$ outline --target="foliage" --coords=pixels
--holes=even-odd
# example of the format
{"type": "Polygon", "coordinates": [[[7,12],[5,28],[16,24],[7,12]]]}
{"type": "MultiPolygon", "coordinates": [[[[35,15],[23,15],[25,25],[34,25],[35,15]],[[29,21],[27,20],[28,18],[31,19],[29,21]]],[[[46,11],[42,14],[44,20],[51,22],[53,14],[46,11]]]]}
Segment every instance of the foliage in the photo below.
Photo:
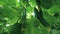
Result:
{"type": "Polygon", "coordinates": [[[60,34],[60,6],[59,8],[60,4],[60,0],[0,0],[0,34],[60,34]]]}

